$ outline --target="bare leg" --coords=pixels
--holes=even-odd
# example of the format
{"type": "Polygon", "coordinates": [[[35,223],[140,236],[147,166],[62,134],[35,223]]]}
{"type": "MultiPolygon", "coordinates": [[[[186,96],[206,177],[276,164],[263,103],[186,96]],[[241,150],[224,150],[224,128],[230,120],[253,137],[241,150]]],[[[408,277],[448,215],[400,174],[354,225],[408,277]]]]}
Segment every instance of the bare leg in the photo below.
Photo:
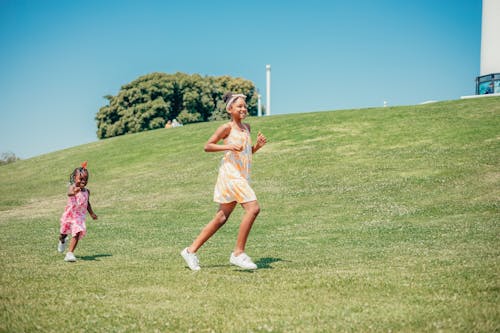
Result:
{"type": "Polygon", "coordinates": [[[61,242],[61,243],[65,243],[65,242],[67,235],[65,234],[60,234],[59,239],[61,242]]]}
{"type": "Polygon", "coordinates": [[[77,233],[74,237],[72,237],[70,241],[70,245],[68,250],[69,252],[73,252],[77,245],[80,237],[81,233],[77,233]]]}
{"type": "Polygon", "coordinates": [[[234,209],[236,205],[236,202],[232,202],[225,204],[220,204],[219,209],[214,217],[202,230],[198,236],[191,245],[188,249],[188,253],[194,253],[215,233],[219,228],[223,226],[228,219],[234,209]]]}
{"type": "Polygon", "coordinates": [[[242,219],[240,226],[236,244],[235,248],[233,252],[235,257],[244,252],[245,247],[247,240],[249,234],[253,224],[260,211],[259,205],[257,201],[250,201],[252,202],[243,203],[242,206],[245,210],[245,213],[242,219]]]}

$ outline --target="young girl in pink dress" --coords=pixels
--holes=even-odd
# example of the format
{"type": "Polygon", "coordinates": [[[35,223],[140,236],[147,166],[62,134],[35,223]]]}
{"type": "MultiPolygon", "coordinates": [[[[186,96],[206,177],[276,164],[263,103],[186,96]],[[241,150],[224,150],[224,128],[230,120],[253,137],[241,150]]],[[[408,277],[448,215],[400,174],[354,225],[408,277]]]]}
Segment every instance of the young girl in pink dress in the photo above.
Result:
{"type": "Polygon", "coordinates": [[[221,125],[209,139],[205,146],[205,152],[215,152],[224,151],[214,192],[214,201],[219,203],[219,208],[215,216],[203,229],[190,246],[181,251],[182,256],[191,270],[199,270],[200,268],[196,252],[229,218],[238,202],[245,211],[240,227],[235,247],[230,256],[230,263],[245,269],[257,269],[256,265],[244,251],[248,236],[252,226],[260,210],[255,193],[249,184],[252,159],[252,155],[266,144],[266,137],[259,132],[257,138],[257,143],[252,147],[250,132],[250,126],[241,122],[248,114],[245,95],[228,93],[223,96],[227,111],[231,116],[231,122],[221,125]],[[217,143],[223,139],[223,144],[217,143]]]}
{"type": "Polygon", "coordinates": [[[97,216],[93,211],[89,200],[90,192],[89,190],[85,188],[88,181],[88,171],[86,168],[87,162],[83,162],[81,167],[75,169],[70,176],[70,183],[68,189],[68,199],[67,204],[60,220],[60,232],[58,250],[60,253],[64,252],[67,243],[66,238],[68,234],[72,235],[69,248],[64,260],[68,262],[74,262],[76,259],[73,253],[80,239],[84,237],[86,233],[85,217],[87,210],[94,220],[97,220],[97,216]]]}

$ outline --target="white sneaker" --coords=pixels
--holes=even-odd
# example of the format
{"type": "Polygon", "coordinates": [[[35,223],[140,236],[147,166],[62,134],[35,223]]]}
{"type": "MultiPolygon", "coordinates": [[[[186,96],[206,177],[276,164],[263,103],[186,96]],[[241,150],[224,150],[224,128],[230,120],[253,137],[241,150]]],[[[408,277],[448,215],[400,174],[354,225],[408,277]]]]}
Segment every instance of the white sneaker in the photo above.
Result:
{"type": "Polygon", "coordinates": [[[232,252],[230,258],[230,263],[234,265],[238,266],[244,269],[257,269],[257,266],[252,260],[249,256],[244,253],[239,254],[241,255],[235,256],[232,252]]]}
{"type": "Polygon", "coordinates": [[[190,253],[188,252],[188,248],[185,248],[185,249],[181,251],[181,255],[184,259],[191,270],[196,271],[200,270],[202,268],[200,268],[198,259],[195,253],[190,253]]]}
{"type": "Polygon", "coordinates": [[[57,249],[59,253],[63,253],[66,247],[66,244],[67,240],[63,243],[60,241],[59,241],[57,249]]]}
{"type": "Polygon", "coordinates": [[[65,257],[64,260],[64,261],[69,262],[74,262],[76,261],[76,257],[74,256],[73,252],[67,252],[65,257]]]}

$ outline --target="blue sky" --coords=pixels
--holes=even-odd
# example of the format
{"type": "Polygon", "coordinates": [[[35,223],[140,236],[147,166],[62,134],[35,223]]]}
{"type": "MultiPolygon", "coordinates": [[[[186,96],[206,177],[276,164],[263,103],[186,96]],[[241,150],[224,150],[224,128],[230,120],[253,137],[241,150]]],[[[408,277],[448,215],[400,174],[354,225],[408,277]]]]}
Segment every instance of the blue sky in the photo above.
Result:
{"type": "Polygon", "coordinates": [[[384,100],[390,105],[409,105],[431,100],[448,100],[474,94],[474,79],[479,74],[481,19],[481,0],[422,0],[416,1],[376,0],[341,1],[337,0],[277,1],[266,0],[240,1],[213,0],[209,1],[87,0],[56,1],[0,0],[0,153],[12,152],[23,159],[97,140],[95,115],[106,102],[103,95],[116,95],[122,85],[150,72],[227,75],[249,79],[261,90],[265,104],[265,64],[272,65],[272,113],[277,114],[383,106],[384,100]]]}

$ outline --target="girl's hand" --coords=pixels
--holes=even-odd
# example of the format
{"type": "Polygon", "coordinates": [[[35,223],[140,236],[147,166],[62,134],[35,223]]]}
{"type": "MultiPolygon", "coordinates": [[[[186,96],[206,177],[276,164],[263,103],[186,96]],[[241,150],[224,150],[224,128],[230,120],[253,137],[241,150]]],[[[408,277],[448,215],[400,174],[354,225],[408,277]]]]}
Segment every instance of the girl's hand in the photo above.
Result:
{"type": "Polygon", "coordinates": [[[267,138],[260,132],[258,132],[257,141],[256,146],[259,148],[263,147],[267,142],[267,138]]]}
{"type": "Polygon", "coordinates": [[[259,131],[257,136],[257,140],[256,144],[252,147],[252,153],[254,153],[258,151],[261,148],[267,143],[267,138],[259,131]]]}
{"type": "Polygon", "coordinates": [[[236,152],[240,152],[243,151],[243,145],[231,144],[229,144],[228,146],[227,144],[228,150],[236,152]]]}
{"type": "Polygon", "coordinates": [[[93,219],[93,220],[97,220],[98,218],[96,214],[94,213],[92,213],[90,214],[93,219]]]}

